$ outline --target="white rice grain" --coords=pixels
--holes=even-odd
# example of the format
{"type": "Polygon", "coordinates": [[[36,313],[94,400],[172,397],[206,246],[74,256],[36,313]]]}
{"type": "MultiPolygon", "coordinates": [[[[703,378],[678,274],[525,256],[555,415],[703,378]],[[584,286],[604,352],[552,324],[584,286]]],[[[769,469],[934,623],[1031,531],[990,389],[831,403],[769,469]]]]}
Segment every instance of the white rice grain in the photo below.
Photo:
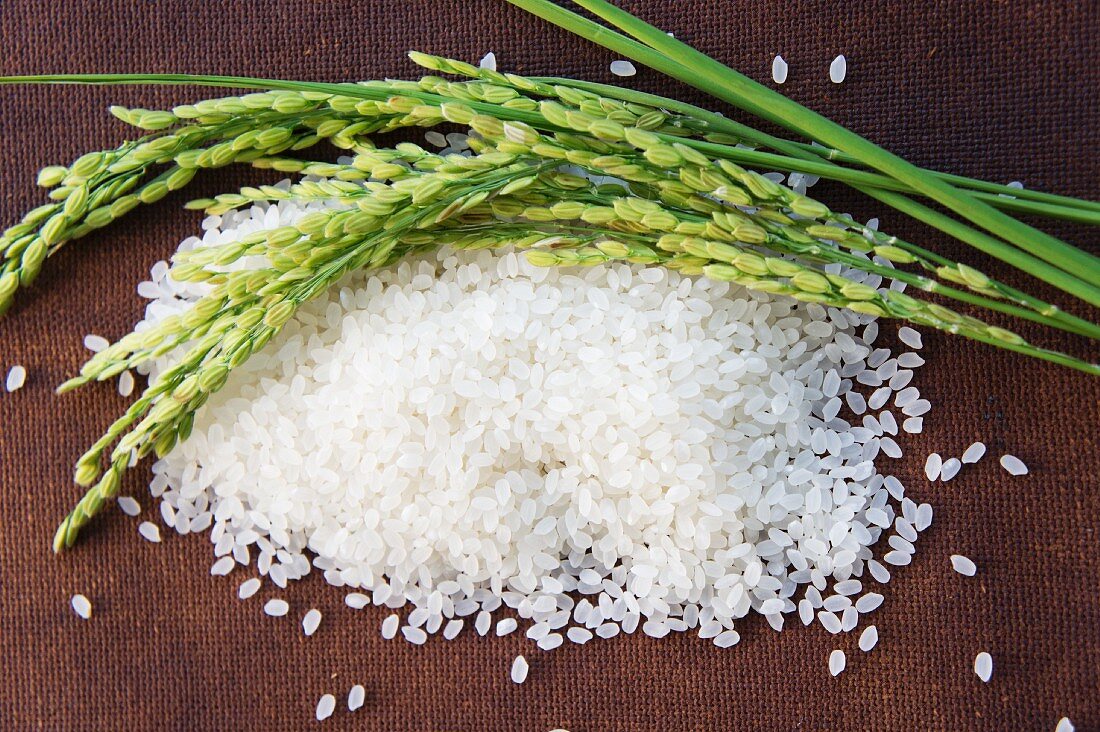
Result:
{"type": "Polygon", "coordinates": [[[871,592],[864,595],[857,599],[854,606],[859,613],[864,614],[872,612],[880,606],[884,599],[883,595],[871,592]]]}
{"type": "Polygon", "coordinates": [[[427,632],[421,628],[407,625],[401,628],[401,632],[407,642],[417,645],[423,645],[427,640],[427,632]]]}
{"type": "Polygon", "coordinates": [[[97,353],[105,349],[110,345],[108,340],[101,336],[93,334],[87,334],[82,341],[85,348],[94,353],[97,353]]]}
{"type": "Polygon", "coordinates": [[[345,599],[345,604],[352,609],[362,609],[368,606],[371,601],[370,597],[363,593],[355,592],[346,594],[345,599]]]}
{"type": "Polygon", "coordinates": [[[858,646],[862,652],[868,652],[872,650],[877,643],[879,637],[876,625],[868,625],[861,634],[858,641],[858,646]]]}
{"type": "Polygon", "coordinates": [[[251,578],[245,581],[238,587],[238,598],[242,600],[252,597],[261,588],[261,581],[257,578],[251,578]]]}
{"type": "Polygon", "coordinates": [[[975,575],[977,570],[976,564],[965,555],[951,555],[950,559],[953,569],[958,573],[967,577],[971,577],[975,575]]]}
{"type": "Polygon", "coordinates": [[[962,463],[967,464],[977,463],[986,453],[986,447],[984,443],[980,441],[976,441],[969,446],[964,452],[962,456],[962,463]]]}
{"type": "Polygon", "coordinates": [[[846,76],[847,68],[847,63],[844,55],[839,55],[830,63],[829,74],[830,79],[834,84],[839,84],[843,82],[846,76]]]}
{"type": "Polygon", "coordinates": [[[820,623],[829,633],[834,634],[840,633],[842,627],[841,620],[831,611],[819,611],[817,616],[820,623]]]}
{"type": "Polygon", "coordinates": [[[141,510],[141,506],[136,499],[130,496],[119,496],[117,500],[120,509],[129,516],[134,517],[140,514],[141,510]]]}
{"type": "Polygon", "coordinates": [[[529,670],[529,665],[524,656],[520,655],[514,659],[511,669],[510,676],[512,681],[517,684],[523,684],[527,677],[529,670]]]}
{"type": "Polygon", "coordinates": [[[922,503],[917,507],[917,511],[913,523],[916,530],[921,532],[929,528],[932,522],[933,516],[933,509],[931,505],[927,503],[922,503]]]}
{"type": "Polygon", "coordinates": [[[943,463],[941,456],[938,453],[934,452],[927,457],[924,468],[925,475],[929,481],[936,481],[941,475],[943,463]]]}
{"type": "Polygon", "coordinates": [[[837,649],[832,651],[830,654],[828,662],[830,675],[835,677],[844,671],[846,664],[846,656],[842,650],[837,649]]]}
{"type": "Polygon", "coordinates": [[[717,635],[714,639],[713,642],[716,647],[725,649],[732,647],[740,641],[740,636],[738,632],[733,630],[725,630],[717,635]]]}
{"type": "Polygon", "coordinates": [[[336,705],[336,700],[334,695],[330,694],[324,694],[319,700],[316,706],[315,716],[317,721],[324,721],[334,713],[336,705]]]}
{"type": "Polygon", "coordinates": [[[776,55],[773,60],[772,65],[772,77],[774,82],[778,84],[782,84],[786,81],[788,73],[788,65],[781,55],[776,55]]]}
{"type": "Polygon", "coordinates": [[[867,562],[868,569],[874,580],[882,584],[886,584],[891,580],[891,575],[888,569],[880,562],[874,559],[872,559],[867,562]]]}
{"type": "Polygon", "coordinates": [[[962,467],[962,462],[957,458],[952,457],[945,461],[943,463],[939,476],[941,481],[947,482],[956,477],[962,467]]]}
{"type": "Polygon", "coordinates": [[[25,368],[21,365],[15,365],[9,371],[6,378],[6,390],[10,393],[22,388],[25,382],[27,373],[25,368]]]}
{"type": "Polygon", "coordinates": [[[563,636],[559,633],[551,633],[537,642],[537,646],[542,650],[547,651],[555,649],[561,646],[564,641],[563,636]]]}
{"type": "Polygon", "coordinates": [[[915,350],[920,350],[923,346],[922,337],[920,333],[914,329],[908,326],[901,326],[898,331],[898,336],[900,341],[907,346],[915,350]]]}
{"type": "Polygon", "coordinates": [[[974,672],[982,681],[987,683],[991,678],[993,670],[993,660],[989,653],[982,651],[976,657],[974,663],[974,672]]]}
{"type": "Polygon", "coordinates": [[[210,569],[210,574],[216,576],[224,576],[229,574],[235,566],[236,562],[232,556],[223,556],[214,562],[210,569]]]}
{"type": "Polygon", "coordinates": [[[622,77],[633,77],[637,72],[635,66],[630,61],[624,60],[616,60],[611,63],[610,68],[611,71],[614,75],[622,77]]]}
{"type": "Polygon", "coordinates": [[[303,631],[306,636],[312,636],[317,630],[320,624],[322,617],[321,612],[315,608],[309,610],[304,616],[302,621],[303,631]]]}
{"type": "Polygon", "coordinates": [[[91,618],[92,614],[92,606],[90,601],[84,594],[74,594],[71,599],[71,605],[74,612],[82,619],[87,620],[91,618]]]}
{"type": "Polygon", "coordinates": [[[348,710],[352,712],[356,711],[364,705],[366,697],[366,691],[364,686],[360,684],[356,684],[350,689],[347,702],[348,710]]]}
{"type": "Polygon", "coordinates": [[[263,608],[264,613],[272,617],[281,617],[286,615],[289,611],[289,604],[284,600],[276,598],[267,601],[263,608]]]}
{"type": "Polygon", "coordinates": [[[158,526],[149,521],[143,521],[138,527],[138,531],[141,536],[148,541],[154,543],[161,543],[161,538],[160,531],[158,526]]]}
{"type": "Polygon", "coordinates": [[[128,397],[133,393],[135,385],[135,381],[132,373],[128,370],[122,373],[119,378],[118,389],[119,394],[124,397],[128,397]]]}
{"type": "Polygon", "coordinates": [[[1028,468],[1020,459],[1013,455],[1009,454],[1004,454],[999,461],[1001,466],[1010,474],[1014,476],[1024,475],[1028,473],[1028,468]]]}
{"type": "Polygon", "coordinates": [[[400,626],[400,617],[395,614],[391,614],[384,619],[381,625],[381,634],[384,639],[391,640],[396,637],[398,631],[400,626]]]}

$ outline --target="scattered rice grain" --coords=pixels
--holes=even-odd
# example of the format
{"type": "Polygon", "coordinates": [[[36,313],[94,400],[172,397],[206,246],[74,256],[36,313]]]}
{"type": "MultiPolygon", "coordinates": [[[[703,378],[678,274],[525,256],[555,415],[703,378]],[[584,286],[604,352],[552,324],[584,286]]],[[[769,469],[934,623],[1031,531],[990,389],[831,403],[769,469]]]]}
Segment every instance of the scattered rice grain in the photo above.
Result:
{"type": "Polygon", "coordinates": [[[82,619],[87,620],[91,618],[92,614],[92,606],[90,600],[82,594],[74,594],[71,599],[71,605],[74,612],[82,619]]]}
{"type": "Polygon", "coordinates": [[[982,651],[976,657],[974,663],[974,673],[984,682],[988,682],[992,676],[993,668],[993,660],[989,653],[982,651]]]}
{"type": "Polygon", "coordinates": [[[958,573],[967,577],[971,577],[975,575],[977,570],[976,564],[965,555],[951,555],[950,559],[953,569],[958,573]]]}

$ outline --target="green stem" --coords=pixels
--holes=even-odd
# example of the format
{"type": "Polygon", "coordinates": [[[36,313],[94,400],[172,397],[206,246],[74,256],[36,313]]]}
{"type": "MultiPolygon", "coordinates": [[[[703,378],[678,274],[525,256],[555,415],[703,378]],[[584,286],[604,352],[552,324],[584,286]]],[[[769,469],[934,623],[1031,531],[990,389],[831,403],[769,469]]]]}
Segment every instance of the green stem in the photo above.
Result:
{"type": "MultiPolygon", "coordinates": [[[[702,90],[769,121],[852,155],[862,163],[902,181],[965,218],[1059,268],[1078,274],[1085,283],[1100,285],[1100,260],[1026,224],[1022,223],[942,181],[830,120],[746,77],[602,0],[573,0],[577,4],[649,45],[621,43],[629,40],[582,17],[543,0],[507,0],[512,3],[564,28],[702,90]],[[671,60],[674,54],[694,64],[692,68],[671,60]]],[[[1090,302],[1100,306],[1100,297],[1090,302]]]]}
{"type": "Polygon", "coordinates": [[[1082,361],[1066,354],[1031,345],[1019,345],[969,331],[959,333],[968,338],[991,345],[1024,354],[1064,366],[1095,376],[1100,376],[1100,364],[1094,364],[1082,361]]]}
{"type": "MultiPolygon", "coordinates": [[[[954,237],[966,240],[979,250],[996,257],[1022,270],[1047,281],[1056,280],[1052,284],[1065,280],[1066,275],[1043,262],[1038,262],[1021,251],[1003,247],[1003,242],[904,196],[890,191],[868,188],[856,188],[865,194],[920,220],[937,229],[954,237]]],[[[1055,313],[1049,313],[1053,306],[1024,295],[1025,299],[1034,303],[1040,311],[1057,317],[1062,321],[1088,324],[1090,331],[1095,325],[1059,310],[1055,313]]],[[[1085,300],[1095,305],[1093,301],[1100,292],[1097,288],[1090,288],[1093,292],[1092,299],[1085,300]]],[[[922,249],[922,253],[932,253],[922,249]]]]}

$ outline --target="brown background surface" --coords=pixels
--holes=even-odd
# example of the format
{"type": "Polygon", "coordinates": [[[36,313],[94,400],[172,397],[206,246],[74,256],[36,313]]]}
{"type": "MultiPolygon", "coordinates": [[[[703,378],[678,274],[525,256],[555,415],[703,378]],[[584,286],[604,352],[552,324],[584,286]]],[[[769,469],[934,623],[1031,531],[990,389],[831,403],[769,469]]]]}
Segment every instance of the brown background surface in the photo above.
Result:
{"type": "MultiPolygon", "coordinates": [[[[896,468],[913,496],[933,502],[937,519],[919,545],[914,565],[897,572],[874,619],[882,638],[872,654],[858,653],[855,634],[831,638],[818,626],[776,634],[757,618],[741,625],[742,644],[724,652],[689,634],[656,641],[633,636],[542,654],[521,637],[437,639],[420,648],[379,638],[380,611],[352,612],[317,575],[286,591],[293,613],[281,620],[261,614],[269,589],[246,603],[235,598],[243,570],[226,579],[210,577],[211,548],[205,538],[167,535],[161,546],[139,540],[135,520],[108,510],[72,552],[56,558],[48,550],[54,527],[78,493],[69,480],[71,463],[127,403],[107,384],[58,398],[51,389],[80,367],[85,332],[121,337],[142,311],[134,285],[198,225],[199,216],[180,209],[187,197],[229,190],[255,175],[242,171],[207,175],[191,190],[64,250],[0,324],[0,371],[20,362],[30,371],[26,387],[0,403],[0,729],[283,730],[310,728],[317,697],[365,684],[368,704],[353,716],[341,710],[324,725],[329,729],[594,730],[658,729],[801,730],[1052,730],[1058,717],[1069,714],[1080,730],[1100,730],[1100,609],[1098,571],[1100,381],[958,340],[926,334],[928,364],[915,381],[936,407],[896,468]],[[956,456],[977,437],[989,443],[991,456],[949,484],[928,484],[920,472],[930,450],[956,456]],[[1007,450],[1028,462],[1032,475],[1011,480],[995,462],[1007,450]],[[511,660],[522,651],[532,660],[531,678],[520,687],[507,680],[511,660]],[[995,658],[994,681],[983,686],[970,668],[982,648],[995,658]],[[950,572],[949,553],[971,555],[981,570],[972,580],[950,572]],[[304,639],[298,621],[309,606],[326,613],[318,635],[304,639]],[[96,615],[82,623],[67,606],[75,591],[91,597],[96,615]],[[827,674],[827,655],[838,646],[849,653],[848,671],[835,680],[827,674]]],[[[627,6],[762,81],[777,51],[792,65],[785,92],[924,165],[1100,199],[1098,5],[1095,1],[684,2],[631,2],[627,6]],[[828,62],[841,51],[849,58],[848,80],[840,87],[827,83],[828,62]]],[[[334,80],[416,75],[402,52],[414,48],[475,60],[491,48],[506,69],[609,81],[610,54],[529,18],[499,0],[419,2],[1,0],[0,74],[63,71],[181,71],[334,80]]],[[[36,168],[114,143],[128,132],[105,112],[108,103],[154,105],[197,97],[183,89],[8,88],[0,90],[0,220],[6,225],[43,198],[32,183],[36,168]]],[[[956,255],[960,249],[890,212],[832,189],[817,189],[835,208],[882,217],[884,228],[956,255]]],[[[702,97],[644,70],[630,84],[694,99],[702,97]]],[[[155,513],[139,468],[123,488],[155,513]]],[[[1095,251],[1095,229],[1054,228],[1095,251]]],[[[1080,341],[1044,340],[1094,358],[1080,341]]],[[[967,254],[967,260],[995,270],[984,258],[967,254]]]]}

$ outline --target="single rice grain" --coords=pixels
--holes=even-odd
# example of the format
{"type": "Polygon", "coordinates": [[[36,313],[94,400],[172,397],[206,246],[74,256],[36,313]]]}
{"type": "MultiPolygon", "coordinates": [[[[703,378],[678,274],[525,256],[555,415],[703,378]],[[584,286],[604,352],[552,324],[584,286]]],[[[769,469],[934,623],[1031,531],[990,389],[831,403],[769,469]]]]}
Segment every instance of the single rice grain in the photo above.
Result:
{"type": "Polygon", "coordinates": [[[317,721],[323,721],[330,717],[335,712],[336,702],[335,696],[331,694],[324,694],[319,700],[316,706],[315,716],[317,721]]]}
{"type": "Polygon", "coordinates": [[[626,60],[616,60],[611,63],[610,68],[611,71],[614,75],[622,77],[629,77],[634,76],[637,72],[634,64],[626,60]]]}
{"type": "Polygon", "coordinates": [[[832,651],[830,654],[828,663],[830,675],[834,677],[838,676],[846,668],[846,656],[842,650],[837,649],[832,651]]]}
{"type": "Polygon", "coordinates": [[[289,604],[284,600],[276,598],[267,601],[263,607],[264,613],[272,617],[281,617],[286,615],[289,611],[289,604]]]}
{"type": "Polygon", "coordinates": [[[514,659],[511,669],[510,676],[512,681],[517,684],[523,684],[527,677],[529,670],[529,665],[524,656],[520,655],[514,659]]]}
{"type": "Polygon", "coordinates": [[[874,648],[878,641],[878,633],[876,625],[869,625],[864,629],[859,638],[858,645],[861,651],[868,652],[874,648]]]}
{"type": "Polygon", "coordinates": [[[969,446],[964,452],[962,456],[962,463],[967,464],[977,463],[986,453],[986,447],[984,443],[980,441],[976,441],[969,446]]]}
{"type": "Polygon", "coordinates": [[[971,577],[975,575],[977,570],[976,564],[966,556],[956,554],[950,556],[950,561],[953,568],[956,572],[967,577],[971,577]]]}
{"type": "Polygon", "coordinates": [[[315,609],[310,609],[304,616],[302,621],[303,631],[306,636],[312,636],[317,630],[320,624],[322,617],[321,611],[315,609]]]}
{"type": "Polygon", "coordinates": [[[82,594],[74,594],[71,599],[71,605],[74,612],[82,619],[87,620],[91,618],[92,612],[92,606],[90,600],[82,594]]]}
{"type": "Polygon", "coordinates": [[[988,682],[991,678],[993,670],[993,660],[989,653],[982,651],[976,657],[974,663],[974,673],[984,682],[988,682]]]}
{"type": "Polygon", "coordinates": [[[1002,467],[1013,476],[1018,476],[1028,474],[1028,468],[1020,459],[1015,456],[1010,454],[1006,454],[1001,457],[999,462],[1002,467]]]}
{"type": "Polygon", "coordinates": [[[847,67],[846,59],[844,55],[839,55],[830,63],[829,76],[831,81],[836,84],[842,83],[846,77],[847,67]]]}
{"type": "Polygon", "coordinates": [[[27,373],[25,368],[21,365],[14,365],[7,374],[6,383],[6,390],[10,393],[22,388],[25,382],[27,373]]]}
{"type": "Polygon", "coordinates": [[[155,524],[148,521],[143,521],[138,528],[139,534],[148,541],[154,543],[160,543],[161,541],[160,528],[155,524]]]}
{"type": "Polygon", "coordinates": [[[788,73],[788,65],[781,55],[776,55],[773,60],[772,65],[772,75],[773,81],[778,84],[782,84],[786,81],[788,73]]]}
{"type": "Polygon", "coordinates": [[[348,710],[353,712],[364,706],[366,695],[366,691],[364,686],[360,684],[356,684],[350,689],[347,702],[348,710]]]}

